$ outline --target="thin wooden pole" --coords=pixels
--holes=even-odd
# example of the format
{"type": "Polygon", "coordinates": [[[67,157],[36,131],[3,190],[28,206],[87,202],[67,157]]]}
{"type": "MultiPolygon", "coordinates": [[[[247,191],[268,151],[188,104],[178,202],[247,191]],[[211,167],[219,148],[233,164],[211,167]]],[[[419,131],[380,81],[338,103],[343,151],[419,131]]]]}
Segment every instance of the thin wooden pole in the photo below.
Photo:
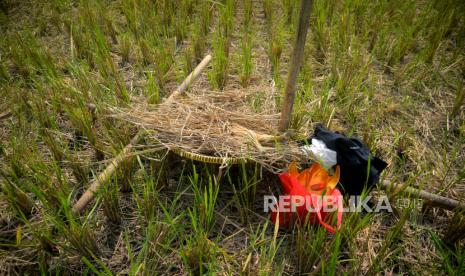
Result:
{"type": "Polygon", "coordinates": [[[0,115],[0,120],[6,119],[10,117],[12,114],[12,112],[8,110],[9,111],[7,111],[0,115]]]}
{"type": "Polygon", "coordinates": [[[291,59],[291,62],[286,88],[284,101],[281,112],[281,117],[278,130],[282,132],[286,131],[289,126],[290,121],[292,117],[292,111],[294,103],[295,98],[296,82],[300,69],[304,55],[304,48],[308,29],[311,12],[312,8],[313,0],[301,0],[301,5],[297,35],[295,42],[291,59]]]}
{"type": "Polygon", "coordinates": [[[453,199],[431,193],[411,187],[402,187],[404,186],[393,184],[385,181],[381,183],[381,188],[387,191],[394,190],[394,192],[403,190],[404,192],[416,195],[421,199],[425,200],[425,204],[435,207],[439,207],[451,211],[459,209],[460,210],[465,210],[465,204],[453,199]]]}
{"type": "Polygon", "coordinates": [[[79,199],[73,206],[72,209],[74,213],[78,213],[82,211],[86,206],[94,197],[94,196],[97,191],[101,186],[109,181],[111,177],[123,160],[127,158],[133,147],[139,140],[141,136],[141,132],[138,132],[131,140],[128,145],[124,148],[122,150],[115,158],[111,160],[110,164],[92,181],[89,187],[79,199]]]}
{"type": "Polygon", "coordinates": [[[184,80],[181,84],[182,85],[178,86],[177,90],[172,93],[168,99],[169,100],[170,100],[177,96],[184,93],[192,82],[197,78],[207,65],[208,65],[212,58],[211,55],[207,55],[197,66],[184,80]]]}
{"type": "MultiPolygon", "coordinates": [[[[141,129],[131,140],[128,145],[124,148],[122,150],[110,163],[91,183],[89,187],[73,206],[72,211],[77,214],[83,211],[87,205],[95,196],[95,194],[102,185],[106,184],[122,162],[128,157],[129,157],[134,145],[143,137],[143,132],[141,129]]],[[[198,65],[191,74],[190,73],[178,88],[168,99],[169,100],[173,99],[174,96],[184,93],[186,90],[200,74],[205,68],[211,60],[211,56],[207,55],[198,65]]]]}

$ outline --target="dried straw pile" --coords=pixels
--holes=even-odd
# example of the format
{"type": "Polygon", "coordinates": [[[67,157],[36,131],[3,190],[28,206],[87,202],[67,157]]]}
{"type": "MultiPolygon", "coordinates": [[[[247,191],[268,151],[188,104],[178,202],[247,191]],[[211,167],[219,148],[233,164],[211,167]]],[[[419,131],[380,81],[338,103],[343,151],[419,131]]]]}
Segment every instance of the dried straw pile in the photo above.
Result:
{"type": "Polygon", "coordinates": [[[277,135],[276,127],[279,118],[279,114],[268,111],[258,114],[252,110],[250,101],[253,97],[254,91],[233,90],[226,92],[207,92],[173,97],[157,105],[151,105],[144,103],[133,104],[130,108],[114,110],[116,118],[121,118],[147,130],[148,145],[159,148],[160,144],[177,153],[186,152],[222,158],[224,164],[235,163],[239,160],[250,160],[260,163],[266,168],[275,172],[287,167],[286,164],[294,160],[303,162],[309,159],[302,154],[296,142],[282,135],[277,135]]]}

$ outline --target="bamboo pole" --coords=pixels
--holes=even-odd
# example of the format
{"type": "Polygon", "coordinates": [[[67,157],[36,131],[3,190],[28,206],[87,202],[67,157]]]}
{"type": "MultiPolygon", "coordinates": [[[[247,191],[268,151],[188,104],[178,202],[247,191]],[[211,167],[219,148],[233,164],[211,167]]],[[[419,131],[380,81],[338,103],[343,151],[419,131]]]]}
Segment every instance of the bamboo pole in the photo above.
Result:
{"type": "Polygon", "coordinates": [[[168,100],[172,100],[174,98],[178,95],[183,94],[192,83],[210,62],[212,58],[211,55],[207,55],[197,66],[184,80],[178,88],[169,96],[168,100]]]}
{"type": "Polygon", "coordinates": [[[420,198],[426,201],[425,204],[435,207],[439,207],[448,210],[453,211],[458,209],[465,210],[465,204],[453,199],[431,193],[411,187],[406,187],[402,185],[398,185],[394,184],[385,181],[380,184],[382,188],[387,191],[392,190],[396,193],[396,191],[404,191],[411,194],[416,195],[420,198]]]}
{"type": "MultiPolygon", "coordinates": [[[[88,189],[84,193],[72,207],[72,211],[76,214],[82,212],[90,201],[94,198],[96,193],[100,187],[108,182],[113,174],[119,166],[130,154],[132,150],[134,145],[142,138],[143,134],[141,129],[131,140],[128,145],[124,148],[122,150],[110,163],[91,183],[88,189]]],[[[200,74],[205,68],[211,60],[212,56],[207,55],[197,66],[194,71],[189,74],[178,88],[171,95],[166,101],[172,100],[174,96],[183,94],[187,89],[200,74]]]]}
{"type": "Polygon", "coordinates": [[[301,0],[301,4],[297,34],[295,42],[291,59],[291,63],[287,82],[285,96],[284,101],[281,112],[281,118],[279,124],[279,131],[282,132],[286,131],[289,126],[292,115],[292,111],[295,99],[296,82],[300,69],[304,55],[304,49],[308,28],[310,16],[312,8],[313,0],[301,0]]]}
{"type": "Polygon", "coordinates": [[[0,120],[6,119],[10,117],[12,114],[12,112],[8,110],[9,111],[7,111],[2,114],[0,114],[0,120]]]}

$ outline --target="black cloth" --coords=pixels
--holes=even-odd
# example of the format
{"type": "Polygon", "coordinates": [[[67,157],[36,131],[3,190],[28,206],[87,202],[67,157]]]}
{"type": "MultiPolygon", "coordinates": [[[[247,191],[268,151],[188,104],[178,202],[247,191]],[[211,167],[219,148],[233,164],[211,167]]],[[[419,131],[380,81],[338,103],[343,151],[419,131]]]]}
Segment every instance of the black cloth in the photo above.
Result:
{"type": "Polygon", "coordinates": [[[314,138],[324,142],[328,148],[337,152],[337,163],[340,167],[341,176],[340,177],[339,185],[343,193],[350,195],[360,195],[365,187],[368,191],[379,181],[380,173],[386,168],[387,163],[371,154],[368,148],[359,138],[355,137],[349,138],[342,134],[329,131],[321,125],[317,124],[313,137],[310,137],[308,143],[311,143],[311,138],[314,138]]]}

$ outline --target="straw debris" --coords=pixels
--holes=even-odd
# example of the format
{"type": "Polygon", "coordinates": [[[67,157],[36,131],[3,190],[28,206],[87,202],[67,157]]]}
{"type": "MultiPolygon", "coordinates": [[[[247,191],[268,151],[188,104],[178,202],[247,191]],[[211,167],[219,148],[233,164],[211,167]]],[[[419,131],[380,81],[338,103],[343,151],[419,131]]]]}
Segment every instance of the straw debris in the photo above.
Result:
{"type": "Polygon", "coordinates": [[[259,163],[269,170],[274,171],[287,167],[286,164],[294,160],[302,162],[308,161],[308,157],[304,156],[300,150],[297,142],[283,134],[279,135],[276,127],[280,115],[270,108],[264,108],[264,112],[256,113],[251,107],[251,101],[256,91],[246,91],[237,89],[223,92],[192,93],[188,95],[175,97],[158,105],[147,104],[142,101],[135,103],[128,108],[120,109],[113,108],[114,116],[127,121],[146,130],[148,147],[153,146],[157,147],[161,144],[172,150],[179,149],[192,153],[222,158],[226,160],[237,159],[251,160],[259,163]]]}

